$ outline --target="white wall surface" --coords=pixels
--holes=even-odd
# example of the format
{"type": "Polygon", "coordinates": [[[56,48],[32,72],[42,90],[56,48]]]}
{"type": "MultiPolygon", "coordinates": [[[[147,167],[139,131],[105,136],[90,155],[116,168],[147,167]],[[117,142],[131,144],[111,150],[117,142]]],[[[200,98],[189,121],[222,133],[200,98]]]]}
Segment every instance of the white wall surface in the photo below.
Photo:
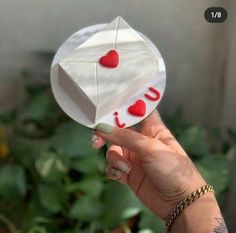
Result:
{"type": "MultiPolygon", "coordinates": [[[[232,118],[232,110],[228,109],[222,111],[224,100],[219,94],[222,82],[225,78],[226,66],[225,62],[228,55],[228,46],[235,46],[229,43],[229,27],[233,26],[227,22],[232,21],[232,9],[228,9],[233,0],[200,0],[196,1],[182,0],[171,1],[165,0],[83,0],[0,0],[0,108],[5,109],[13,105],[16,99],[11,90],[19,88],[15,83],[13,88],[11,82],[19,77],[19,72],[26,67],[32,69],[38,78],[43,78],[44,71],[35,57],[35,52],[42,50],[56,50],[67,37],[79,29],[92,24],[108,22],[119,15],[125,18],[131,26],[145,34],[158,46],[165,60],[167,68],[167,86],[164,98],[161,105],[161,112],[173,113],[178,106],[182,107],[187,118],[207,124],[219,125],[225,113],[228,124],[236,128],[235,122],[232,118]],[[206,22],[203,15],[206,8],[212,6],[224,6],[231,12],[226,23],[220,24],[211,24],[206,22]],[[8,85],[9,91],[4,87],[8,85]]],[[[227,80],[232,72],[235,66],[229,64],[227,80]]],[[[231,88],[230,92],[235,97],[234,89],[228,80],[228,84],[231,88]]],[[[234,59],[236,51],[234,50],[229,56],[234,59]]],[[[233,104],[227,102],[227,106],[233,104]]]]}

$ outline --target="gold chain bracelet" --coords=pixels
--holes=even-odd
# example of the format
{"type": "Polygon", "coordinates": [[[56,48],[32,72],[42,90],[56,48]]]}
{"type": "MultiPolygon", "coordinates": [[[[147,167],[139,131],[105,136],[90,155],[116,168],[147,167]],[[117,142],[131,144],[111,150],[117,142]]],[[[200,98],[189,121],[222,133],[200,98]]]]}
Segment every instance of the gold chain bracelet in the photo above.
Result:
{"type": "Polygon", "coordinates": [[[208,184],[206,184],[185,198],[172,210],[168,216],[166,223],[166,225],[167,233],[170,233],[175,220],[180,213],[187,207],[192,203],[198,199],[205,194],[209,192],[214,192],[213,186],[208,184]]]}

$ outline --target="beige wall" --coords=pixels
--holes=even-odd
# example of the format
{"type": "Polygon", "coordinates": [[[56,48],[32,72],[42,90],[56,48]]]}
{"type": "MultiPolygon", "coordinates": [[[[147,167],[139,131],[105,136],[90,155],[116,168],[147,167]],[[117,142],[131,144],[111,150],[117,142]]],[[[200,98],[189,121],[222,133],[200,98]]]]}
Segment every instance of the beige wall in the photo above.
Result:
{"type": "MultiPolygon", "coordinates": [[[[232,63],[236,53],[235,49],[229,53],[232,58],[227,67],[227,84],[231,89],[227,96],[227,102],[223,113],[222,108],[224,101],[219,94],[226,70],[225,58],[228,57],[229,34],[228,23],[220,24],[211,24],[206,22],[203,16],[205,8],[224,4],[228,8],[232,0],[200,0],[196,1],[182,0],[171,1],[165,0],[89,0],[1,0],[0,5],[0,94],[5,85],[9,86],[12,81],[19,77],[20,70],[24,68],[31,68],[37,78],[47,80],[49,76],[45,76],[49,67],[42,69],[34,53],[39,50],[55,50],[72,33],[85,26],[98,23],[109,22],[119,14],[123,17],[136,29],[144,33],[157,44],[166,62],[167,70],[167,86],[165,95],[161,105],[161,112],[173,113],[178,105],[182,107],[187,118],[207,124],[219,125],[220,121],[225,117],[227,124],[236,127],[233,115],[232,105],[234,104],[230,99],[235,96],[232,81],[234,67],[232,63]]],[[[6,108],[13,104],[15,99],[11,100],[12,90],[9,95],[5,94],[0,97],[0,107],[6,108]]],[[[232,18],[229,14],[229,23],[232,18]]]]}
{"type": "MultiPolygon", "coordinates": [[[[230,36],[229,48],[228,53],[228,57],[225,70],[225,98],[223,112],[222,122],[225,127],[230,127],[232,124],[236,129],[236,13],[236,1],[231,1],[229,7],[233,16],[231,19],[230,24],[229,32],[230,36]]],[[[235,229],[236,231],[236,226],[235,229]]]]}

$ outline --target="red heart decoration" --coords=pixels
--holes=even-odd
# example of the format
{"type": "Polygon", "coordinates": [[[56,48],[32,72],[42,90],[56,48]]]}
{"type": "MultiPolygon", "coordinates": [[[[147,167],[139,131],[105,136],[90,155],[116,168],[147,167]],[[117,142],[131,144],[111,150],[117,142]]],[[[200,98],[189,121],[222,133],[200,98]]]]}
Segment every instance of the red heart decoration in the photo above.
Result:
{"type": "Polygon", "coordinates": [[[146,105],[144,101],[142,100],[137,100],[135,103],[128,108],[128,112],[133,115],[135,116],[139,116],[141,117],[145,115],[146,109],[146,105]]]}
{"type": "Polygon", "coordinates": [[[119,55],[117,51],[115,50],[111,50],[104,56],[103,56],[99,59],[99,63],[104,66],[107,67],[112,68],[116,68],[118,66],[119,60],[119,55]]]}

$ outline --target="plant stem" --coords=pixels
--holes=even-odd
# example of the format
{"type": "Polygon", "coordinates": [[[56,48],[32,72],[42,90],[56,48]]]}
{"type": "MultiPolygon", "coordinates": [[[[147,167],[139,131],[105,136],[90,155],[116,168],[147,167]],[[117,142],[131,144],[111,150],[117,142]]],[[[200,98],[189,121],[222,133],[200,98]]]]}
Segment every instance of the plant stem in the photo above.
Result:
{"type": "Polygon", "coordinates": [[[11,233],[19,233],[19,232],[16,228],[15,224],[9,219],[5,216],[1,214],[0,215],[0,221],[2,221],[6,226],[7,224],[7,226],[9,229],[11,233]]]}
{"type": "Polygon", "coordinates": [[[127,222],[123,223],[122,225],[124,232],[125,233],[132,233],[131,230],[128,225],[127,222]]]}
{"type": "Polygon", "coordinates": [[[96,229],[96,225],[93,221],[93,223],[91,223],[89,231],[89,233],[95,233],[96,229]]]}

